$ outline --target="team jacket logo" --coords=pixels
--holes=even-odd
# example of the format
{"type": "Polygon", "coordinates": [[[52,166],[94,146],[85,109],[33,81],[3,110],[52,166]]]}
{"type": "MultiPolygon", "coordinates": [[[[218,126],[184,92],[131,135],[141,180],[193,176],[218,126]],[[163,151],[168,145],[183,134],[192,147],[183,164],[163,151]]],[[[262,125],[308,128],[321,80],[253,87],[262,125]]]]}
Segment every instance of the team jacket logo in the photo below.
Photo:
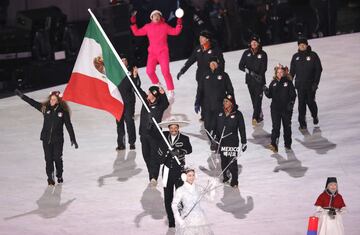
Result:
{"type": "Polygon", "coordinates": [[[223,113],[219,113],[220,118],[222,115],[223,117],[223,113]]]}
{"type": "Polygon", "coordinates": [[[208,54],[211,54],[212,52],[212,50],[210,50],[209,49],[208,54]]]}
{"type": "Polygon", "coordinates": [[[274,83],[273,86],[274,87],[278,84],[276,83],[274,83]]]}
{"type": "Polygon", "coordinates": [[[50,114],[50,110],[49,110],[45,113],[50,114]]]}
{"type": "Polygon", "coordinates": [[[59,116],[61,118],[63,115],[62,111],[61,113],[60,111],[58,114],[58,118],[59,116]]]}
{"type": "Polygon", "coordinates": [[[260,54],[256,57],[259,59],[263,58],[262,57],[262,55],[260,54]]]}
{"type": "Polygon", "coordinates": [[[233,119],[235,118],[235,115],[231,115],[230,118],[233,119]]]}
{"type": "Polygon", "coordinates": [[[288,85],[288,83],[286,82],[282,85],[285,87],[289,86],[288,85]]]}
{"type": "Polygon", "coordinates": [[[210,76],[208,75],[204,78],[209,79],[210,76]]]}
{"type": "Polygon", "coordinates": [[[200,52],[202,50],[198,49],[197,52],[200,52]]]}
{"type": "Polygon", "coordinates": [[[310,55],[309,57],[308,55],[306,58],[307,61],[310,61],[311,59],[310,55]]]}
{"type": "Polygon", "coordinates": [[[248,53],[247,56],[250,57],[251,55],[251,53],[248,53]]]}
{"type": "Polygon", "coordinates": [[[298,61],[300,58],[301,57],[296,57],[295,61],[296,59],[298,61]]]}
{"type": "Polygon", "coordinates": [[[224,156],[229,157],[236,157],[239,150],[239,147],[232,147],[226,146],[222,146],[221,148],[221,152],[222,152],[224,156]]]}
{"type": "Polygon", "coordinates": [[[222,80],[222,76],[220,75],[218,75],[217,79],[220,80],[222,80]]]}

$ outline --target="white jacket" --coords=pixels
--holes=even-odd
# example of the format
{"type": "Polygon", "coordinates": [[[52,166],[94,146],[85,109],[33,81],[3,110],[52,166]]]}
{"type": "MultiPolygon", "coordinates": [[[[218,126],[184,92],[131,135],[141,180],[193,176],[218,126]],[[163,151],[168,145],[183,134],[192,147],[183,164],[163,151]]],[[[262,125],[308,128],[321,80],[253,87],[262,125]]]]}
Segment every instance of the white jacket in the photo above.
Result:
{"type": "MultiPolygon", "coordinates": [[[[204,190],[215,187],[211,184],[206,188],[204,189],[199,186],[195,184],[189,184],[188,182],[184,182],[184,185],[176,190],[175,195],[172,202],[172,208],[174,215],[175,220],[178,224],[176,234],[201,234],[205,235],[209,234],[213,234],[205,216],[205,214],[200,205],[199,201],[201,198],[204,190]],[[180,215],[178,207],[181,201],[183,208],[180,215]]],[[[212,190],[204,195],[208,200],[213,198],[215,191],[216,190],[212,190]]]]}

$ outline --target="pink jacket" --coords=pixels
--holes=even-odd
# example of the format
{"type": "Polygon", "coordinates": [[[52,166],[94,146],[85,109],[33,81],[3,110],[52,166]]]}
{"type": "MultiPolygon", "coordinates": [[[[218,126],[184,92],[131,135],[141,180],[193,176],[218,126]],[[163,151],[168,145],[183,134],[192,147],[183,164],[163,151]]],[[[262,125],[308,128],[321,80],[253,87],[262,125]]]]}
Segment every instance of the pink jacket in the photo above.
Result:
{"type": "Polygon", "coordinates": [[[182,29],[182,25],[181,24],[177,24],[175,28],[172,27],[163,21],[158,22],[160,23],[155,23],[151,22],[143,26],[142,28],[138,29],[139,28],[135,24],[131,25],[131,29],[134,35],[137,36],[147,36],[149,40],[149,44],[148,51],[150,53],[154,53],[159,52],[165,49],[168,50],[167,37],[167,35],[171,35],[175,36],[180,34],[182,29]]]}

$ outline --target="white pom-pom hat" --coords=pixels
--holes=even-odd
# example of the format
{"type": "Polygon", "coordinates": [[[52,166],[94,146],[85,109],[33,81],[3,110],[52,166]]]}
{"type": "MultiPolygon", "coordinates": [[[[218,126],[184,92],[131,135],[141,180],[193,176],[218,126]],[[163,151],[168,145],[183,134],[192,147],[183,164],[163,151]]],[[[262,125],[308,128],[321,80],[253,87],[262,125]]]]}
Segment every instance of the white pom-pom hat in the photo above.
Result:
{"type": "Polygon", "coordinates": [[[160,14],[158,15],[162,16],[162,14],[159,10],[156,10],[152,11],[150,15],[150,19],[152,19],[152,16],[155,14],[160,14]]]}

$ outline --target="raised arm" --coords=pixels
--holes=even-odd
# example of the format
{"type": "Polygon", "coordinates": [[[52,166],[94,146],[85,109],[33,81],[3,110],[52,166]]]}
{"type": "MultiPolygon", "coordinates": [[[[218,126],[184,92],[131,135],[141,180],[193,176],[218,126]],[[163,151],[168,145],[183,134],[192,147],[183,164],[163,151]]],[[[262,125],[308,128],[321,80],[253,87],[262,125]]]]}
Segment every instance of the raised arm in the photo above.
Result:
{"type": "Polygon", "coordinates": [[[21,90],[16,89],[15,92],[16,95],[18,96],[33,107],[39,111],[42,112],[42,110],[43,104],[32,99],[27,96],[20,91],[21,90]]]}
{"type": "Polygon", "coordinates": [[[177,19],[177,24],[175,28],[172,27],[167,24],[167,34],[170,35],[175,36],[180,34],[182,30],[182,19],[180,18],[177,19]]]}

